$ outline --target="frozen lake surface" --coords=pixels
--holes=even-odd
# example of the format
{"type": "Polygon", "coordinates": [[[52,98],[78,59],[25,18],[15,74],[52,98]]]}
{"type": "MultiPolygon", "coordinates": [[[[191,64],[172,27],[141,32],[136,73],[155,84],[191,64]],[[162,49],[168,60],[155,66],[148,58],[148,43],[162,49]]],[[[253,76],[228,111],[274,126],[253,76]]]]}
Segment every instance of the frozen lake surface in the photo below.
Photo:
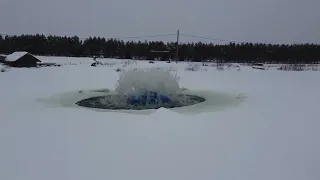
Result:
{"type": "Polygon", "coordinates": [[[125,180],[206,180],[210,179],[225,180],[319,180],[320,155],[319,130],[320,72],[288,72],[273,70],[264,71],[254,70],[250,67],[241,67],[241,72],[234,69],[219,71],[212,67],[194,72],[185,70],[187,64],[183,63],[177,64],[138,62],[137,67],[165,67],[174,69],[180,78],[179,84],[193,92],[212,92],[217,94],[215,101],[222,106],[216,107],[203,106],[180,110],[161,109],[148,111],[148,113],[134,113],[98,111],[70,105],[73,101],[78,100],[77,92],[92,89],[113,89],[120,75],[115,69],[123,67],[119,60],[108,60],[116,63],[114,65],[99,67],[91,67],[92,60],[87,58],[40,57],[40,61],[64,63],[63,67],[54,67],[23,69],[7,69],[7,72],[0,72],[0,145],[0,179],[9,180],[80,180],[96,179],[125,180]],[[246,97],[240,104],[227,104],[226,98],[235,99],[239,97],[246,97]]]}

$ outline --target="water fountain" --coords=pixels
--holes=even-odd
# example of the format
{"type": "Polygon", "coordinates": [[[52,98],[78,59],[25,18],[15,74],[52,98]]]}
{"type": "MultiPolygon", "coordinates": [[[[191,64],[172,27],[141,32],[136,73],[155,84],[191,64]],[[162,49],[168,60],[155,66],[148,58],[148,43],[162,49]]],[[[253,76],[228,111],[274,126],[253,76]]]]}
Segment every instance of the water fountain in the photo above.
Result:
{"type": "Polygon", "coordinates": [[[193,105],[205,101],[205,99],[199,96],[187,94],[185,93],[183,88],[180,88],[178,81],[179,81],[179,77],[175,74],[173,74],[168,70],[162,68],[140,69],[137,68],[122,72],[118,81],[114,92],[109,92],[101,96],[92,97],[75,102],[77,105],[85,107],[102,109],[123,110],[132,110],[155,109],[162,107],[167,108],[173,108],[193,105]]]}

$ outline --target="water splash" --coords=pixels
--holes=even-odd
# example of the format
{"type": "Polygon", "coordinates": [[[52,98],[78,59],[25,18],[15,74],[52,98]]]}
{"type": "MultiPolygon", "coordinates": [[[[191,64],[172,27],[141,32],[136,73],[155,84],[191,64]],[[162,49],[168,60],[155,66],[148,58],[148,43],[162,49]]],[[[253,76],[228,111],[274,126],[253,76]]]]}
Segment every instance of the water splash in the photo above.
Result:
{"type": "Polygon", "coordinates": [[[123,96],[126,102],[130,104],[141,104],[148,105],[162,103],[170,103],[174,101],[178,101],[179,97],[183,90],[179,87],[179,78],[176,74],[172,74],[169,70],[162,68],[140,69],[135,68],[125,71],[121,74],[119,79],[117,82],[115,90],[119,96],[123,96]]]}

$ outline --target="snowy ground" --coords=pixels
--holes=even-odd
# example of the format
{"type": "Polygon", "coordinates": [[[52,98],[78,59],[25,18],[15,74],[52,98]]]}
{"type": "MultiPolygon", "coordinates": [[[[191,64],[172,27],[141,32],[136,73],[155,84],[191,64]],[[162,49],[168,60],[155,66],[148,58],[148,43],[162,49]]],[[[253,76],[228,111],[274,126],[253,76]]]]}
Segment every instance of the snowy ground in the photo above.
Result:
{"type": "Polygon", "coordinates": [[[38,98],[46,98],[59,93],[89,89],[113,88],[119,75],[115,70],[120,64],[102,67],[91,67],[92,59],[41,57],[42,62],[60,62],[66,66],[25,69],[9,69],[5,72],[0,72],[0,145],[0,180],[78,180],[99,179],[122,180],[206,180],[210,179],[225,180],[302,180],[319,180],[320,155],[319,130],[320,72],[288,72],[272,70],[266,71],[253,70],[249,67],[242,67],[240,71],[233,70],[219,71],[207,66],[207,71],[192,72],[184,70],[187,64],[176,64],[139,62],[138,67],[162,66],[173,66],[180,77],[180,86],[195,90],[202,90],[246,95],[246,100],[239,105],[218,111],[187,115],[164,109],[160,109],[148,115],[142,115],[112,112],[99,112],[81,108],[50,107],[39,102],[38,98]],[[71,62],[79,65],[66,65],[71,62]]]}

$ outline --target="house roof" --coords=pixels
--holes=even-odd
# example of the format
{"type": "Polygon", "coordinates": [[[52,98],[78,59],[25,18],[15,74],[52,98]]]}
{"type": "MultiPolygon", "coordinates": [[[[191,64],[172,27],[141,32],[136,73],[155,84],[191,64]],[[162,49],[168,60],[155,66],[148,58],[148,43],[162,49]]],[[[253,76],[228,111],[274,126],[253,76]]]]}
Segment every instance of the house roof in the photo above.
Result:
{"type": "Polygon", "coordinates": [[[28,54],[28,52],[22,51],[18,51],[16,52],[15,52],[6,56],[5,61],[12,62],[16,61],[17,60],[27,54],[28,54]]]}

